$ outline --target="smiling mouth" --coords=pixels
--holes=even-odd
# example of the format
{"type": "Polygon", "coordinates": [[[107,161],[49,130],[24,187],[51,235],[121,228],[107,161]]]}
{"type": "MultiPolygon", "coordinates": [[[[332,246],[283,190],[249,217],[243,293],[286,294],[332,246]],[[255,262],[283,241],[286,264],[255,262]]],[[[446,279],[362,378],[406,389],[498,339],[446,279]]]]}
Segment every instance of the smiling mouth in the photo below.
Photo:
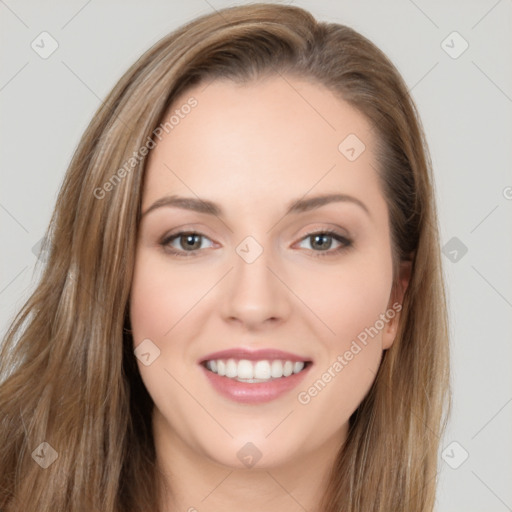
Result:
{"type": "Polygon", "coordinates": [[[261,360],[235,359],[231,358],[229,359],[215,359],[204,361],[201,363],[207,370],[220,376],[240,382],[249,383],[262,383],[285,378],[295,375],[303,371],[311,365],[312,361],[296,361],[273,359],[275,360],[261,360]]]}

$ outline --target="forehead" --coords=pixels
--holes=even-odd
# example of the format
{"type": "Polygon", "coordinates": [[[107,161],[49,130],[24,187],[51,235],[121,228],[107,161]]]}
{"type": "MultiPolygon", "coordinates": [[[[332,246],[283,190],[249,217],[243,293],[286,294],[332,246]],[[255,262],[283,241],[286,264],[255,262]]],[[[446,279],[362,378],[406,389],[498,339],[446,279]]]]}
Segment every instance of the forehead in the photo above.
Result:
{"type": "Polygon", "coordinates": [[[281,201],[284,193],[290,197],[300,197],[312,190],[316,193],[333,191],[366,195],[369,200],[380,195],[376,172],[377,165],[374,153],[374,136],[370,124],[364,115],[320,84],[289,76],[274,76],[244,84],[238,84],[228,80],[218,80],[192,88],[176,99],[165,117],[164,122],[174,116],[172,129],[165,133],[150,154],[147,162],[143,200],[143,207],[166,193],[173,193],[211,198],[221,202],[250,202],[254,207],[268,205],[272,200],[281,201]],[[191,103],[192,97],[195,103],[194,108],[181,108],[191,103]]]}

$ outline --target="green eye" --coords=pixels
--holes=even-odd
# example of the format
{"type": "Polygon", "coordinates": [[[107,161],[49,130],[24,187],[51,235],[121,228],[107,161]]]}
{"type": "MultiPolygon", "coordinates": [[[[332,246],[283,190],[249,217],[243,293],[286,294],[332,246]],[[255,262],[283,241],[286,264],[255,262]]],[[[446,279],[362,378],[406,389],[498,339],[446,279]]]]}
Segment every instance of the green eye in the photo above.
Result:
{"type": "MultiPolygon", "coordinates": [[[[183,231],[167,236],[159,244],[169,253],[181,257],[187,257],[196,256],[201,249],[211,248],[213,244],[210,239],[201,233],[190,231],[183,231]],[[210,245],[205,247],[202,243],[206,240],[210,241],[210,245]]],[[[336,232],[327,230],[309,233],[301,239],[301,244],[308,240],[310,247],[304,247],[315,254],[313,256],[330,256],[338,254],[352,246],[352,241],[336,232]],[[339,243],[338,247],[332,249],[333,243],[339,243]]]]}
{"type": "Polygon", "coordinates": [[[306,249],[314,251],[316,256],[324,256],[336,254],[352,246],[352,241],[334,231],[325,230],[307,234],[302,240],[305,241],[310,241],[310,247],[306,249]],[[340,246],[331,250],[334,241],[341,245],[340,246]]]}
{"type": "Polygon", "coordinates": [[[205,240],[209,240],[206,236],[196,232],[179,232],[163,239],[161,244],[166,250],[175,255],[187,257],[194,255],[196,251],[204,248],[202,242],[205,240]],[[175,243],[177,243],[179,247],[176,247],[175,243]]]}

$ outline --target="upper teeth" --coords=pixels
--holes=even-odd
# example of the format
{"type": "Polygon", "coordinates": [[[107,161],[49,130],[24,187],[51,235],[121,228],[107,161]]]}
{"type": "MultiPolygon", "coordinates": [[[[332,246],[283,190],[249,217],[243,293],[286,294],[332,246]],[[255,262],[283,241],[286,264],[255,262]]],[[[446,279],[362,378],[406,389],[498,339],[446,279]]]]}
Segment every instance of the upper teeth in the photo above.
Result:
{"type": "Polygon", "coordinates": [[[266,360],[252,361],[243,359],[241,360],[230,359],[226,360],[210,360],[206,362],[206,367],[211,371],[221,376],[251,382],[270,380],[272,378],[288,377],[293,373],[298,373],[304,368],[305,363],[301,361],[297,362],[276,360],[270,361],[266,360]]]}

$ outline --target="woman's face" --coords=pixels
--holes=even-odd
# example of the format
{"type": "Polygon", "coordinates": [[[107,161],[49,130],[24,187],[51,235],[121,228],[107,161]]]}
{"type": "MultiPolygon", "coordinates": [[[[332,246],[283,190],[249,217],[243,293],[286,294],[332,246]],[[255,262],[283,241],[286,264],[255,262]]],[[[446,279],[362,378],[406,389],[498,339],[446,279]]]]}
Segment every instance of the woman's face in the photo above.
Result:
{"type": "Polygon", "coordinates": [[[130,303],[131,324],[141,377],[156,406],[153,417],[156,445],[170,453],[203,458],[231,467],[275,467],[334,455],[346,436],[349,418],[372,386],[383,352],[394,340],[402,295],[392,295],[392,261],[387,206],[377,178],[374,132],[364,116],[321,86],[290,77],[274,77],[242,86],[223,79],[187,91],[175,103],[168,117],[178,108],[179,114],[150,153],[145,178],[140,229],[130,303]],[[194,108],[180,108],[188,102],[194,108]]]}

